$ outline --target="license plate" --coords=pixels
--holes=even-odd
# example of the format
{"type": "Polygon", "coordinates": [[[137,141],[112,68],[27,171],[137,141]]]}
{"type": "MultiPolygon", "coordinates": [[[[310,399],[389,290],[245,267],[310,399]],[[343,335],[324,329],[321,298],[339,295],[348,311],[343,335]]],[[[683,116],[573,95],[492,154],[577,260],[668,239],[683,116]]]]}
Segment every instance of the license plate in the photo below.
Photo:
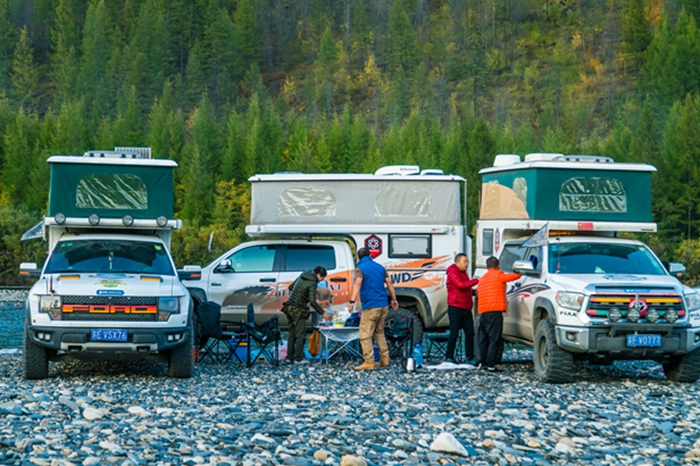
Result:
{"type": "Polygon", "coordinates": [[[91,329],[91,341],[104,341],[127,342],[127,331],[122,329],[91,329]]]}
{"type": "Polygon", "coordinates": [[[627,343],[626,341],[628,347],[660,347],[662,340],[661,335],[655,334],[628,334],[627,337],[627,343]]]}

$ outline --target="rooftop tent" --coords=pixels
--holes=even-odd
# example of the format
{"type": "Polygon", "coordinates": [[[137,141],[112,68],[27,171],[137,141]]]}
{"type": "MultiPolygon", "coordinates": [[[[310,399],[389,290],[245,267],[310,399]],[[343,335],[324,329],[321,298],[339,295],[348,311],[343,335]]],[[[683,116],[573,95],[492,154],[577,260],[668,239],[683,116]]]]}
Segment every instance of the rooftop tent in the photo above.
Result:
{"type": "Polygon", "coordinates": [[[128,214],[137,219],[154,219],[162,215],[169,219],[173,217],[173,168],[178,167],[174,161],[154,159],[131,159],[97,158],[70,156],[53,156],[48,159],[51,167],[49,202],[49,217],[61,213],[67,217],[87,217],[94,213],[101,218],[120,218],[128,214]]]}
{"type": "Polygon", "coordinates": [[[278,175],[258,175],[250,178],[252,189],[251,225],[275,224],[298,225],[398,225],[402,224],[419,225],[460,225],[460,184],[464,182],[463,178],[452,176],[413,177],[362,175],[319,175],[282,174],[278,175]]]}
{"type": "Polygon", "coordinates": [[[480,219],[512,219],[641,222],[652,222],[651,201],[651,173],[656,169],[650,165],[635,164],[553,162],[524,162],[501,167],[493,167],[479,171],[483,178],[480,219]]]}

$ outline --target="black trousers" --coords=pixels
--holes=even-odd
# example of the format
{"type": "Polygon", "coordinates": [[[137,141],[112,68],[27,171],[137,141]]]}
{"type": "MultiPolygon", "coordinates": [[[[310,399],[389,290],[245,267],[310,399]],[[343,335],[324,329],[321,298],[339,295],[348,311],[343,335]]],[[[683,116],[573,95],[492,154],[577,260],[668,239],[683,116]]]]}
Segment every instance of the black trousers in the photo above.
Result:
{"type": "Polygon", "coordinates": [[[481,364],[487,367],[495,367],[498,350],[499,346],[502,345],[503,312],[487,312],[480,315],[479,340],[479,345],[481,364]]]}
{"type": "Polygon", "coordinates": [[[474,328],[472,312],[468,310],[450,306],[448,307],[449,327],[449,335],[446,353],[446,359],[454,359],[454,354],[459,334],[460,329],[464,331],[465,339],[465,358],[469,360],[474,358],[474,328]]]}

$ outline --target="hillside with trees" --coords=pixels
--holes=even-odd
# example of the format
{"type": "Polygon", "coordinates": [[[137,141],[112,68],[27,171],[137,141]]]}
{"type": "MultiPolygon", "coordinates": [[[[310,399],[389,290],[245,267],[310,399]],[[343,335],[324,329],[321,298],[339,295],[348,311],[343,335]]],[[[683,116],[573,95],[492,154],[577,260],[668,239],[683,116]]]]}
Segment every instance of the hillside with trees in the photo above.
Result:
{"type": "Polygon", "coordinates": [[[469,230],[473,229],[478,210],[478,169],[491,164],[496,153],[555,152],[597,154],[655,165],[653,206],[660,233],[645,238],[664,259],[686,262],[694,284],[700,272],[700,166],[700,3],[692,0],[61,0],[0,0],[0,275],[5,283],[13,282],[19,261],[42,257],[44,244],[20,244],[19,238],[46,210],[48,183],[47,157],[53,154],[81,154],[88,149],[110,149],[116,146],[151,146],[156,157],[176,159],[176,209],[186,228],[175,236],[174,254],[178,265],[206,262],[244,238],[243,228],[249,217],[249,175],[282,171],[325,172],[369,172],[388,164],[415,164],[465,176],[469,182],[469,230]],[[214,254],[206,249],[212,231],[214,254]]]}

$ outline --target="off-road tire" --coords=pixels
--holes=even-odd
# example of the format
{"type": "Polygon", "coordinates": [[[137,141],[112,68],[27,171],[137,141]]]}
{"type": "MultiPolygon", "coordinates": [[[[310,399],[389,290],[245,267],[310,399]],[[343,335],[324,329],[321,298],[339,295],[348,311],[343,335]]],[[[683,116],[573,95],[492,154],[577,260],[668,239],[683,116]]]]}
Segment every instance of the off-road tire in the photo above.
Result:
{"type": "Polygon", "coordinates": [[[671,358],[669,362],[663,364],[663,369],[667,379],[671,381],[685,383],[693,383],[697,381],[700,376],[700,348],[693,351],[682,356],[675,356],[671,358]]]}
{"type": "MultiPolygon", "coordinates": [[[[474,332],[474,353],[476,361],[481,362],[482,359],[479,346],[480,336],[480,315],[477,313],[475,313],[474,324],[475,325],[474,332]]],[[[497,349],[496,360],[495,364],[501,364],[502,362],[504,351],[505,341],[501,338],[501,345],[497,349]]]]}
{"type": "Polygon", "coordinates": [[[188,331],[188,335],[183,343],[170,351],[168,363],[168,376],[172,378],[189,378],[192,376],[194,368],[194,359],[193,355],[194,351],[194,346],[193,325],[190,325],[188,331]]]}
{"type": "Polygon", "coordinates": [[[569,381],[569,377],[573,370],[573,365],[574,359],[571,353],[559,347],[556,342],[554,327],[549,319],[543,319],[536,328],[533,349],[533,355],[535,374],[538,380],[547,383],[564,383],[569,381]]]}
{"type": "Polygon", "coordinates": [[[25,379],[30,380],[45,379],[48,377],[49,369],[49,350],[38,345],[32,341],[29,333],[29,329],[25,330],[23,350],[24,364],[23,370],[25,379]]]}

